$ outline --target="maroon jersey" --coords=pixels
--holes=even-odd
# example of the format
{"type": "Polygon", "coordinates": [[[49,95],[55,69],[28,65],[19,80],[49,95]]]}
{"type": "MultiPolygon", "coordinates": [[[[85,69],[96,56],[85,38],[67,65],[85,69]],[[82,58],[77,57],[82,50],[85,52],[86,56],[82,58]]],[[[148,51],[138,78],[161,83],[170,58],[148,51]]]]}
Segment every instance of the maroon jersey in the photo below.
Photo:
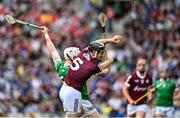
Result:
{"type": "Polygon", "coordinates": [[[98,66],[98,62],[92,58],[87,49],[84,49],[78,56],[76,59],[74,59],[72,64],[68,72],[68,74],[65,79],[66,84],[78,90],[78,91],[82,91],[82,85],[88,80],[90,76],[96,73],[100,72],[100,70],[98,66]]]}
{"type": "MultiPolygon", "coordinates": [[[[128,77],[127,81],[126,79],[125,85],[129,87],[128,89],[130,97],[135,101],[142,96],[147,92],[149,86],[152,85],[152,79],[150,75],[148,74],[147,74],[143,77],[140,76],[138,72],[136,72],[134,73],[128,77]]],[[[147,97],[143,98],[145,99],[140,100],[137,104],[137,105],[146,103],[147,101],[147,97]]]]}

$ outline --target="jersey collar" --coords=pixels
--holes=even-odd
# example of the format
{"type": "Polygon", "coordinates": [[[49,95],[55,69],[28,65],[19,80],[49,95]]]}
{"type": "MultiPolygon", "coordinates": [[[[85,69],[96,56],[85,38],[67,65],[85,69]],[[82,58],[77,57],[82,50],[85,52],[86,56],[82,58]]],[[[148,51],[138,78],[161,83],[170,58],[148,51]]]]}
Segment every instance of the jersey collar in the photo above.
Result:
{"type": "Polygon", "coordinates": [[[137,76],[142,79],[144,79],[146,75],[146,73],[142,76],[139,71],[136,71],[137,76]]]}
{"type": "Polygon", "coordinates": [[[169,78],[165,78],[167,79],[165,80],[162,78],[160,78],[161,83],[163,81],[165,81],[166,82],[170,80],[169,78]]]}

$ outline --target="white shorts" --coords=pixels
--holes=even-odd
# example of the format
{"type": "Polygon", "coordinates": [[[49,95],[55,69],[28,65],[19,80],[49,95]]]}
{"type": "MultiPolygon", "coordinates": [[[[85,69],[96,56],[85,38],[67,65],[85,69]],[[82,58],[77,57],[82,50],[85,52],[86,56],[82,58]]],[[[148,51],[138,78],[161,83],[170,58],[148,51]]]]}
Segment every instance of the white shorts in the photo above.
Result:
{"type": "Polygon", "coordinates": [[[157,114],[162,115],[166,117],[170,117],[174,116],[175,112],[174,107],[166,107],[156,106],[155,109],[155,114],[157,114]]]}
{"type": "Polygon", "coordinates": [[[93,106],[89,100],[82,100],[82,107],[84,111],[84,115],[82,116],[86,116],[91,114],[95,112],[97,112],[96,108],[93,106]]]}
{"type": "Polygon", "coordinates": [[[130,115],[131,115],[137,112],[138,111],[140,111],[147,112],[148,106],[146,104],[138,105],[132,105],[128,104],[127,109],[127,114],[130,115]]]}
{"type": "Polygon", "coordinates": [[[69,114],[74,114],[79,113],[81,112],[80,107],[82,103],[81,98],[81,92],[80,92],[77,90],[71,87],[64,84],[63,84],[60,90],[59,94],[60,98],[63,103],[63,107],[65,112],[69,114]]]}

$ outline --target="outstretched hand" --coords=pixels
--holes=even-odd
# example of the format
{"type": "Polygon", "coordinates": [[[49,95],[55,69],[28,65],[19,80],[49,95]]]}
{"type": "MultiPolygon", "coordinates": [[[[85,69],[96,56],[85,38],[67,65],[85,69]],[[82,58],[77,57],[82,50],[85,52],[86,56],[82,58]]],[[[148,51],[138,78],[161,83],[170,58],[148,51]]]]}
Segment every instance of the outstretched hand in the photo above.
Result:
{"type": "Polygon", "coordinates": [[[42,33],[48,33],[49,29],[45,26],[42,26],[40,27],[44,29],[40,31],[44,32],[42,33]]]}
{"type": "Polygon", "coordinates": [[[116,44],[120,44],[124,41],[123,40],[121,35],[115,35],[113,38],[113,42],[116,44]]]}

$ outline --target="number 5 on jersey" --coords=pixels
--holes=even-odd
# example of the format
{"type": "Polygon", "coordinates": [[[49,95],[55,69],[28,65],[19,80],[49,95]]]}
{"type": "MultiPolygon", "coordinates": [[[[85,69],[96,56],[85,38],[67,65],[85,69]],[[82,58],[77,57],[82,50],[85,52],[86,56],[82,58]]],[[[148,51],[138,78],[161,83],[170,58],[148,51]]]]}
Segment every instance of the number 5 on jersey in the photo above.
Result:
{"type": "Polygon", "coordinates": [[[80,68],[80,64],[81,65],[84,63],[79,57],[75,59],[74,58],[73,62],[75,65],[74,66],[72,65],[70,66],[73,71],[74,69],[74,71],[79,69],[80,68]]]}

